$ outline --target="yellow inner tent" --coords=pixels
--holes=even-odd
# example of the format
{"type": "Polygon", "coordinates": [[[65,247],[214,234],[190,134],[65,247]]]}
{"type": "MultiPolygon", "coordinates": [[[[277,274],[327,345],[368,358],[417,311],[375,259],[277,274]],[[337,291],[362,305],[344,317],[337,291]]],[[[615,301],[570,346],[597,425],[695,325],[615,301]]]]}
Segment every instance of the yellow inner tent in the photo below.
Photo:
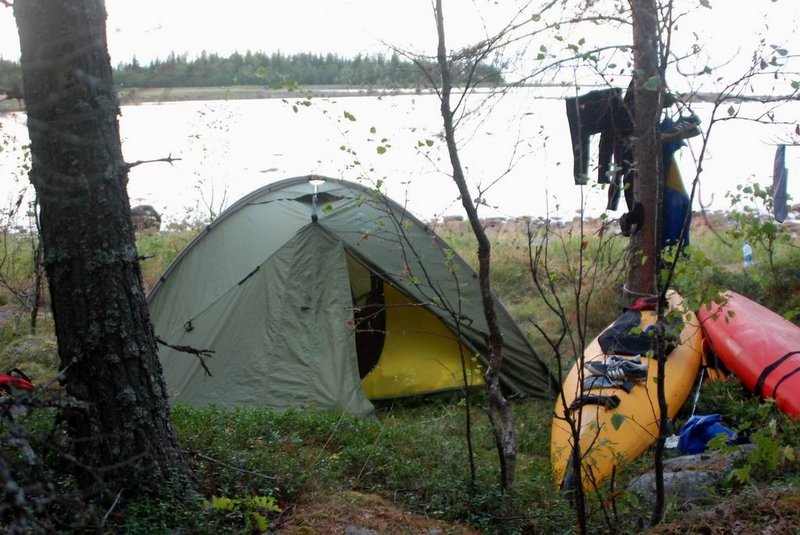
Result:
{"type": "MultiPolygon", "coordinates": [[[[380,283],[383,297],[383,309],[386,323],[381,325],[382,347],[377,361],[362,380],[362,388],[367,398],[374,400],[387,399],[463,388],[465,383],[470,387],[484,384],[482,367],[467,346],[463,344],[444,322],[424,306],[388,284],[380,283]]],[[[351,257],[349,263],[355,308],[364,307],[367,294],[375,283],[367,269],[351,257]]]]}

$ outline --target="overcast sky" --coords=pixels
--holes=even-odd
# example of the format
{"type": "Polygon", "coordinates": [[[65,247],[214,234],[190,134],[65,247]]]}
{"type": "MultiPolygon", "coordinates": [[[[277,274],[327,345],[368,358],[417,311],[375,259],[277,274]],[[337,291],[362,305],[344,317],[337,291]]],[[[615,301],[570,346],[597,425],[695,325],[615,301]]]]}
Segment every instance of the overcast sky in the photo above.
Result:
{"type": "MultiPolygon", "coordinates": [[[[235,51],[332,52],[346,56],[386,50],[382,42],[417,51],[433,53],[435,49],[435,32],[430,0],[306,0],[298,3],[274,0],[107,0],[109,49],[113,63],[128,61],[134,56],[144,63],[156,57],[166,57],[171,51],[195,55],[204,50],[227,55],[235,51]]],[[[731,56],[738,50],[749,53],[758,35],[765,35],[779,45],[787,47],[793,43],[800,43],[797,32],[800,21],[800,0],[709,0],[712,9],[700,8],[679,25],[678,39],[691,42],[695,31],[716,56],[731,56]]],[[[447,0],[445,6],[449,45],[457,47],[479,39],[501,22],[509,20],[511,13],[525,0],[447,0]]],[[[0,56],[6,59],[19,59],[19,46],[11,9],[0,6],[0,56]]],[[[699,6],[700,0],[678,0],[682,6],[699,6]]],[[[596,26],[586,36],[591,40],[600,32],[596,26]]],[[[611,35],[611,39],[628,40],[627,30],[623,35],[611,35]]],[[[596,6],[610,0],[594,0],[596,6]]]]}
{"type": "MultiPolygon", "coordinates": [[[[386,50],[381,41],[402,47],[428,48],[433,52],[435,27],[429,0],[307,0],[297,3],[273,0],[107,0],[109,47],[113,62],[128,60],[133,56],[145,61],[165,56],[171,51],[194,55],[205,49],[227,55],[237,50],[300,52],[334,52],[344,56],[386,50]]],[[[458,41],[457,36],[482,36],[480,20],[475,13],[503,11],[514,4],[516,0],[504,0],[506,6],[501,8],[485,0],[458,0],[458,8],[447,14],[448,21],[459,27],[453,36],[454,42],[458,41]]],[[[20,52],[11,9],[0,9],[0,54],[7,59],[17,59],[20,52]]]]}

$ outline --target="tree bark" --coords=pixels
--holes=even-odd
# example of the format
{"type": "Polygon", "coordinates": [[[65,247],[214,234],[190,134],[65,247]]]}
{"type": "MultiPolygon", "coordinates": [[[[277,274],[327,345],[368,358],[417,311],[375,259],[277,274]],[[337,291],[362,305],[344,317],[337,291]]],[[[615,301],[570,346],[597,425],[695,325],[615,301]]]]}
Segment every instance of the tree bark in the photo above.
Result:
{"type": "Polygon", "coordinates": [[[452,177],[459,191],[462,203],[474,234],[478,243],[477,255],[479,264],[478,276],[483,308],[489,332],[487,343],[489,354],[489,364],[485,375],[489,396],[489,416],[494,433],[500,463],[501,479],[501,489],[512,490],[514,481],[517,449],[517,437],[513,422],[513,410],[503,394],[500,384],[499,376],[503,363],[503,344],[502,335],[498,326],[491,290],[490,278],[491,260],[491,245],[479,218],[477,210],[468,187],[459,156],[455,135],[455,128],[450,101],[452,86],[449,64],[446,51],[442,0],[436,0],[435,10],[438,39],[437,58],[441,73],[441,113],[444,125],[446,143],[453,173],[452,177]]]}
{"type": "MultiPolygon", "coordinates": [[[[634,157],[637,174],[634,184],[635,200],[643,205],[644,220],[640,231],[632,237],[632,255],[627,287],[634,298],[639,294],[661,295],[660,270],[661,259],[664,183],[662,179],[662,148],[658,127],[662,106],[664,87],[663,72],[659,58],[658,10],[655,0],[630,0],[632,12],[633,28],[635,84],[635,102],[634,157]]],[[[655,471],[656,497],[651,516],[651,525],[656,526],[662,519],[664,514],[665,496],[663,462],[666,438],[669,432],[668,409],[665,392],[665,348],[663,332],[659,331],[656,336],[657,350],[657,399],[659,411],[659,435],[656,440],[654,465],[655,471]]],[[[659,302],[657,306],[658,325],[665,325],[663,304],[659,302]]]]}
{"type": "Polygon", "coordinates": [[[87,403],[89,409],[71,414],[68,419],[84,486],[93,481],[130,486],[142,475],[162,479],[168,475],[189,476],[188,468],[182,456],[172,426],[167,396],[142,284],[126,188],[128,169],[122,155],[118,124],[119,105],[113,90],[105,27],[106,12],[103,0],[16,0],[13,5],[20,37],[25,100],[31,144],[32,164],[30,177],[40,201],[41,230],[64,384],[69,395],[87,403]]]}
{"type": "Polygon", "coordinates": [[[658,52],[658,14],[655,0],[630,0],[633,20],[634,88],[635,102],[634,125],[634,166],[636,174],[634,185],[634,199],[643,207],[644,219],[640,228],[631,238],[631,257],[626,287],[633,297],[642,294],[653,295],[657,293],[656,283],[657,261],[659,250],[663,185],[661,179],[661,149],[658,128],[663,90],[663,81],[660,76],[658,52]]]}

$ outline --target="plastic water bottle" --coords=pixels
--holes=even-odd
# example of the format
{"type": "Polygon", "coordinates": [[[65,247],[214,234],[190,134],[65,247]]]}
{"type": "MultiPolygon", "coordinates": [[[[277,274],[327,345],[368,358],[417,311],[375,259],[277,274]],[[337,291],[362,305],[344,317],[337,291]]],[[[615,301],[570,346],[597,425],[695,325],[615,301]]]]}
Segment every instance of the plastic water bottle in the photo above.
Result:
{"type": "Polygon", "coordinates": [[[753,261],[752,248],[748,242],[744,242],[742,249],[743,257],[743,264],[745,268],[749,267],[753,265],[753,261]]]}

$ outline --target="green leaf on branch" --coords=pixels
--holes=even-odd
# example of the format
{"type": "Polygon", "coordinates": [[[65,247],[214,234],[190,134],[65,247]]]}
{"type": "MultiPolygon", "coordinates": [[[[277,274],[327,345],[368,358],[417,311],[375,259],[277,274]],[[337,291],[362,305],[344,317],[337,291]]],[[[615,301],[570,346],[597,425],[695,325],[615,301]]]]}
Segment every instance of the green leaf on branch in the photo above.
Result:
{"type": "Polygon", "coordinates": [[[381,145],[376,148],[376,150],[378,154],[382,154],[386,153],[387,149],[386,147],[381,145]]]}
{"type": "Polygon", "coordinates": [[[699,0],[700,5],[702,6],[710,9],[711,7],[709,0],[699,0]]]}
{"type": "Polygon", "coordinates": [[[661,84],[661,80],[660,76],[656,75],[651,77],[643,84],[643,88],[649,91],[656,91],[660,88],[661,84]]]}
{"type": "Polygon", "coordinates": [[[615,430],[619,430],[621,426],[624,422],[626,418],[625,415],[616,413],[618,414],[613,414],[611,418],[611,423],[615,430]]]}
{"type": "Polygon", "coordinates": [[[347,111],[344,111],[344,117],[349,120],[352,121],[356,121],[356,117],[352,114],[347,111]]]}

